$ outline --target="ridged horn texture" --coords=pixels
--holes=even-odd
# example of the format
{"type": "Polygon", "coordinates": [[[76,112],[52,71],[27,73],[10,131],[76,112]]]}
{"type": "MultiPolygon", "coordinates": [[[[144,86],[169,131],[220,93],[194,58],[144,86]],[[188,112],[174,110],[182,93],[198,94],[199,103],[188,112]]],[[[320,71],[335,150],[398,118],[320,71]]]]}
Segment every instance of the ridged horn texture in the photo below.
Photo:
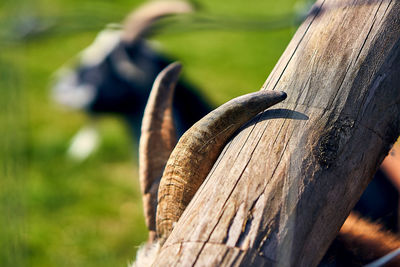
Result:
{"type": "Polygon", "coordinates": [[[164,1],[159,0],[157,1],[152,1],[140,7],[130,14],[126,19],[124,25],[124,30],[122,38],[125,42],[131,43],[140,38],[148,31],[153,23],[159,19],[166,16],[174,14],[182,14],[192,12],[193,10],[192,6],[188,2],[176,0],[172,0],[164,1]]]}
{"type": "Polygon", "coordinates": [[[166,163],[176,143],[176,136],[172,110],[172,103],[175,87],[178,80],[181,69],[181,64],[176,62],[166,67],[156,78],[145,109],[142,124],[140,141],[139,146],[139,176],[142,194],[145,218],[149,231],[149,241],[152,242],[155,237],[155,229],[156,231],[155,221],[157,202],[157,196],[158,186],[166,163]]]}
{"type": "Polygon", "coordinates": [[[282,101],[286,98],[286,93],[275,91],[260,91],[238,97],[224,104],[211,112],[195,124],[181,137],[168,160],[160,184],[158,192],[158,202],[156,222],[157,222],[157,235],[162,245],[169,235],[173,228],[173,224],[177,222],[186,207],[208,174],[227,141],[238,128],[262,111],[273,105],[282,101]]]}

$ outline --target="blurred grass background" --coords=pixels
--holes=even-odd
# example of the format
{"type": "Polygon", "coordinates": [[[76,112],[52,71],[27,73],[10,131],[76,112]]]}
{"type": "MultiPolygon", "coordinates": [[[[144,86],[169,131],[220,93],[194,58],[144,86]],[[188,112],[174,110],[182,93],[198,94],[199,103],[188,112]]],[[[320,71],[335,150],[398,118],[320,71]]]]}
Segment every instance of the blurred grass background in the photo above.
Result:
{"type": "MultiPolygon", "coordinates": [[[[52,102],[49,96],[49,83],[52,73],[59,67],[92,42],[97,32],[109,22],[120,22],[129,11],[144,2],[123,0],[3,0],[0,4],[0,142],[0,266],[124,266],[133,260],[137,247],[148,238],[142,212],[137,173],[137,145],[130,138],[123,122],[114,117],[103,118],[100,122],[102,142],[98,151],[83,162],[77,163],[67,158],[65,153],[71,138],[87,119],[84,113],[68,111],[52,102]]],[[[201,8],[200,14],[214,18],[214,22],[209,25],[171,22],[171,27],[162,27],[152,39],[159,42],[164,53],[181,61],[184,66],[184,75],[201,89],[216,106],[231,98],[260,88],[285,48],[295,31],[294,16],[297,7],[306,1],[294,0],[272,1],[259,0],[243,1],[236,0],[226,1],[200,0],[195,3],[201,8]]]]}

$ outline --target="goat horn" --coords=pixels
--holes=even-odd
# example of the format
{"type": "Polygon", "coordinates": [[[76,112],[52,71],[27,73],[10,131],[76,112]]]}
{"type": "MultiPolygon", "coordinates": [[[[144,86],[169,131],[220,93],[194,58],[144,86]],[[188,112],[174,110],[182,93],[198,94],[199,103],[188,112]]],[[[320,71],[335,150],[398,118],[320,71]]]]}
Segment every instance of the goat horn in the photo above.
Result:
{"type": "Polygon", "coordinates": [[[144,212],[149,232],[149,241],[152,242],[155,238],[155,219],[157,203],[157,194],[159,182],[164,168],[170,154],[176,143],[176,136],[172,111],[172,101],[176,84],[178,80],[181,69],[180,63],[175,62],[166,67],[156,78],[145,109],[142,124],[140,141],[139,146],[139,174],[143,200],[144,212]]]}
{"type": "Polygon", "coordinates": [[[137,40],[147,32],[150,28],[153,23],[159,19],[168,15],[186,13],[193,11],[192,6],[187,2],[176,0],[172,0],[168,1],[154,1],[146,4],[140,7],[130,14],[126,19],[124,25],[124,30],[122,38],[125,42],[131,43],[137,40]]]}
{"type": "Polygon", "coordinates": [[[177,221],[192,198],[208,174],[227,141],[236,130],[260,112],[275,104],[280,102],[286,99],[286,93],[275,91],[260,91],[238,97],[224,104],[211,112],[191,127],[180,139],[170,156],[161,179],[158,194],[158,201],[156,223],[157,235],[162,246],[169,235],[173,228],[173,224],[177,221]]]}

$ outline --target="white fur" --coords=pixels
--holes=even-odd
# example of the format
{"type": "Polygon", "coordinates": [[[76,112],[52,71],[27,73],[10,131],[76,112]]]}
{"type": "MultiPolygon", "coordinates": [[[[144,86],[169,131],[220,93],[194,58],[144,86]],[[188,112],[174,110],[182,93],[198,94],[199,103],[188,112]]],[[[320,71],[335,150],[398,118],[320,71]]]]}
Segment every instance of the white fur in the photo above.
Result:
{"type": "Polygon", "coordinates": [[[93,66],[97,65],[104,60],[104,59],[117,45],[120,41],[121,37],[121,30],[117,30],[109,27],[99,33],[93,43],[88,47],[83,50],[80,55],[80,59],[83,65],[88,66],[93,66]]]}
{"type": "Polygon", "coordinates": [[[100,141],[99,138],[99,134],[97,128],[92,124],[83,127],[79,131],[73,138],[67,152],[68,156],[75,160],[79,161],[83,161],[95,151],[99,145],[100,141]]]}
{"type": "Polygon", "coordinates": [[[142,245],[137,252],[135,262],[134,262],[128,266],[130,267],[147,267],[152,265],[160,249],[160,243],[156,241],[155,243],[142,245]]]}
{"type": "Polygon", "coordinates": [[[100,32],[92,44],[79,53],[80,54],[63,66],[55,73],[55,77],[53,77],[53,97],[58,103],[76,109],[81,109],[86,107],[94,98],[96,89],[90,84],[83,84],[78,81],[78,77],[75,69],[76,65],[79,65],[87,67],[91,67],[96,65],[103,61],[108,54],[117,46],[121,38],[121,30],[109,25],[106,29],[100,32]]]}
{"type": "Polygon", "coordinates": [[[77,74],[71,69],[66,67],[62,67],[59,71],[57,71],[55,80],[58,80],[58,82],[54,82],[52,96],[57,102],[68,107],[75,109],[82,109],[88,105],[92,101],[95,96],[95,89],[92,85],[88,84],[79,84],[77,74]]]}

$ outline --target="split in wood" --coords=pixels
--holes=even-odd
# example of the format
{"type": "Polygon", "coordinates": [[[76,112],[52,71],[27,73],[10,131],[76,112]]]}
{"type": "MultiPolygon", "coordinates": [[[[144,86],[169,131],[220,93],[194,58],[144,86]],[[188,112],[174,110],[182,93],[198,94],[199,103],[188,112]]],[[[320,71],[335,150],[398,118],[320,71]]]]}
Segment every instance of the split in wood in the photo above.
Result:
{"type": "Polygon", "coordinates": [[[259,91],[238,97],[224,104],[207,115],[202,119],[193,125],[180,139],[169,158],[162,177],[158,193],[157,219],[157,234],[162,245],[172,230],[173,226],[178,220],[194,195],[207,176],[227,141],[240,127],[256,115],[269,107],[286,99],[286,93],[277,91],[259,91]]]}

